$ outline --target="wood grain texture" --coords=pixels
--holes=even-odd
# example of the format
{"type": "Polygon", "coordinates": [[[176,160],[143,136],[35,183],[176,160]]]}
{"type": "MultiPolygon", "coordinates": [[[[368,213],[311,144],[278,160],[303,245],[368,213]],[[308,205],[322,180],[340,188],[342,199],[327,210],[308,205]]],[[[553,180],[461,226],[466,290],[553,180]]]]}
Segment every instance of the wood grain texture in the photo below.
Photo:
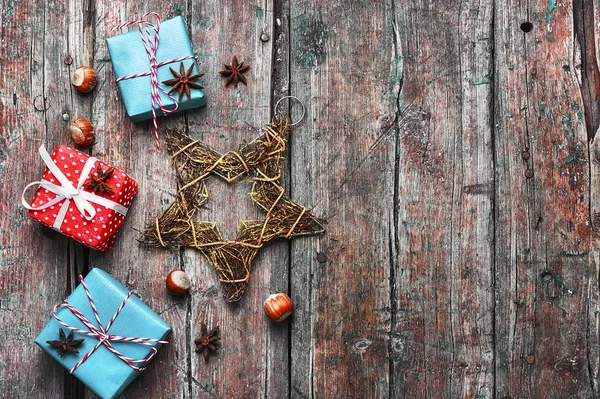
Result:
{"type": "Polygon", "coordinates": [[[398,100],[398,156],[395,223],[397,246],[395,269],[395,322],[393,329],[395,349],[393,398],[415,394],[419,397],[441,397],[492,398],[494,394],[493,331],[493,162],[491,125],[492,27],[492,1],[422,2],[408,1],[396,6],[397,54],[402,85],[398,100]]]}
{"type": "Polygon", "coordinates": [[[496,376],[497,392],[500,397],[592,397],[594,393],[589,372],[589,346],[597,344],[588,342],[588,298],[597,296],[598,286],[591,255],[590,183],[586,128],[583,103],[575,71],[579,58],[574,48],[573,9],[570,4],[555,7],[555,2],[535,1],[524,3],[510,1],[495,10],[495,80],[496,216],[496,376]],[[523,32],[519,27],[523,21],[530,21],[534,28],[530,33],[523,32]]]}
{"type": "MultiPolygon", "coordinates": [[[[63,369],[55,367],[54,361],[33,344],[33,340],[50,316],[49,310],[73,289],[69,276],[70,243],[66,238],[33,222],[20,204],[19,192],[26,184],[39,179],[44,170],[37,156],[37,147],[42,143],[49,149],[64,141],[67,135],[62,115],[80,105],[72,96],[69,77],[69,68],[63,61],[70,49],[64,38],[65,32],[81,32],[82,23],[70,19],[68,5],[61,2],[26,2],[5,2],[2,6],[2,42],[12,44],[0,46],[2,78],[0,93],[0,123],[2,147],[0,171],[2,182],[15,184],[14,189],[4,188],[0,193],[2,212],[1,224],[2,238],[2,255],[0,284],[2,292],[2,326],[0,350],[4,359],[0,368],[0,379],[6,387],[5,394],[14,398],[38,396],[40,391],[49,398],[66,396],[72,389],[74,380],[63,369]]],[[[82,39],[70,43],[70,48],[78,52],[83,46],[82,39]]]]}
{"type": "MultiPolygon", "coordinates": [[[[287,289],[288,251],[285,244],[277,242],[262,249],[255,261],[255,269],[251,275],[248,289],[239,303],[229,304],[223,299],[220,284],[212,267],[196,250],[186,250],[183,255],[184,263],[199,283],[197,294],[193,296],[191,307],[191,336],[200,336],[200,321],[206,319],[209,325],[221,325],[223,347],[215,358],[206,363],[196,354],[192,364],[192,397],[284,397],[287,393],[288,359],[286,326],[271,326],[264,314],[262,303],[271,292],[287,289]]],[[[272,68],[273,40],[261,41],[260,37],[263,32],[273,37],[273,3],[269,1],[244,2],[226,1],[200,4],[192,8],[190,23],[193,41],[200,44],[199,55],[206,75],[205,86],[209,102],[204,113],[187,116],[190,134],[223,153],[250,141],[260,134],[260,129],[271,120],[271,85],[270,72],[272,68]],[[249,85],[223,87],[224,80],[217,74],[225,63],[230,64],[234,55],[241,61],[252,65],[246,76],[249,85]]],[[[263,213],[252,202],[249,196],[251,185],[250,181],[229,185],[215,176],[207,182],[209,193],[208,208],[197,217],[217,222],[224,237],[234,239],[239,222],[264,217],[263,213]]]]}
{"type": "MultiPolygon", "coordinates": [[[[223,299],[220,286],[213,269],[196,250],[184,249],[170,253],[164,250],[136,247],[128,249],[138,232],[130,230],[122,241],[127,246],[110,253],[116,256],[103,262],[108,265],[120,265],[116,274],[140,290],[146,288],[148,300],[175,329],[168,354],[157,358],[155,364],[128,390],[141,397],[169,395],[176,397],[217,397],[246,393],[254,397],[265,391],[287,391],[286,373],[272,373],[272,369],[280,369],[280,363],[287,364],[287,335],[277,331],[271,334],[262,312],[262,301],[269,293],[269,271],[271,266],[286,269],[287,252],[267,252],[256,261],[260,266],[249,289],[251,299],[238,305],[229,305],[223,299]],[[193,338],[199,336],[201,321],[206,321],[209,326],[221,325],[223,348],[207,364],[194,351],[193,338]],[[170,269],[179,267],[185,269],[193,280],[192,296],[185,298],[173,298],[163,290],[164,277],[170,269]],[[275,349],[284,349],[267,356],[266,344],[275,349]],[[176,371],[165,375],[164,368],[176,371]],[[126,270],[123,264],[127,262],[131,265],[126,270]],[[270,361],[271,365],[265,369],[264,364],[270,361]],[[131,257],[131,250],[136,251],[136,256],[131,257]]],[[[262,124],[269,122],[270,80],[256,79],[270,69],[272,46],[260,41],[258,32],[270,29],[272,16],[269,3],[242,6],[235,3],[220,8],[215,4],[196,7],[184,3],[176,4],[162,2],[154,5],[154,9],[171,10],[164,18],[181,15],[187,23],[194,48],[200,59],[200,70],[206,74],[203,81],[208,102],[208,107],[159,120],[160,129],[178,128],[221,151],[226,151],[254,138],[262,124]],[[250,86],[224,88],[222,79],[217,73],[225,62],[230,63],[234,54],[252,65],[249,75],[250,86]]],[[[107,103],[106,123],[121,132],[116,138],[124,143],[107,142],[106,151],[122,148],[123,162],[129,162],[129,170],[138,171],[142,186],[154,188],[135,205],[140,212],[132,212],[130,219],[136,228],[141,229],[149,218],[159,214],[173,200],[175,191],[175,173],[164,153],[157,154],[148,143],[150,123],[143,123],[133,130],[119,102],[109,104],[110,97],[107,103]],[[147,163],[137,163],[130,151],[143,154],[147,163]],[[110,117],[115,114],[122,116],[116,121],[110,117]]],[[[215,178],[208,182],[211,199],[201,217],[218,222],[225,237],[235,236],[238,220],[257,218],[258,210],[249,199],[249,183],[229,187],[215,178]]],[[[104,20],[105,30],[117,23],[114,9],[107,7],[110,11],[104,20]]],[[[144,9],[131,8],[122,12],[130,18],[144,13],[144,9]]]]}
{"type": "MultiPolygon", "coordinates": [[[[600,277],[600,243],[598,235],[600,228],[600,142],[596,139],[599,130],[588,132],[588,138],[592,133],[594,137],[589,144],[590,184],[590,199],[592,228],[594,232],[592,250],[593,262],[590,266],[591,279],[600,277]]],[[[588,346],[587,356],[591,387],[596,397],[600,396],[599,378],[600,374],[599,366],[600,356],[600,299],[597,290],[587,293],[587,326],[586,335],[588,346]]],[[[600,65],[600,24],[594,24],[593,28],[587,31],[587,35],[592,36],[595,44],[592,50],[588,56],[596,65],[600,65]]],[[[600,4],[594,3],[585,10],[593,13],[593,21],[600,21],[600,4]]]]}
{"type": "MultiPolygon", "coordinates": [[[[152,121],[132,124],[119,97],[112,67],[104,39],[109,36],[123,32],[110,32],[113,26],[139,18],[149,10],[161,10],[162,19],[166,20],[185,11],[181,4],[164,1],[151,1],[144,4],[115,2],[94,2],[93,26],[95,39],[93,48],[94,66],[101,74],[101,86],[94,91],[93,119],[98,131],[97,141],[92,151],[96,157],[107,160],[126,171],[138,181],[140,187],[127,218],[127,222],[110,252],[103,254],[90,251],[90,267],[100,267],[112,274],[130,288],[135,289],[139,296],[166,321],[172,326],[173,331],[168,344],[159,353],[144,373],[127,388],[123,396],[128,398],[169,397],[190,397],[188,384],[190,351],[187,332],[189,297],[172,297],[165,289],[165,277],[170,270],[182,267],[178,251],[157,250],[144,247],[136,241],[148,218],[159,211],[171,201],[172,194],[176,189],[174,185],[174,173],[165,150],[158,151],[150,144],[153,140],[152,121]]],[[[168,129],[181,126],[183,116],[175,115],[169,118],[159,118],[159,128],[163,133],[168,129]]]]}
{"type": "Polygon", "coordinates": [[[313,209],[313,213],[327,219],[326,234],[318,240],[310,239],[292,241],[291,264],[291,296],[296,305],[291,334],[291,396],[316,398],[362,397],[386,397],[390,394],[388,352],[391,316],[389,288],[391,250],[393,245],[394,158],[395,136],[392,125],[395,118],[397,87],[391,83],[394,73],[390,65],[393,48],[392,21],[384,3],[312,1],[292,1],[290,5],[291,94],[297,96],[307,107],[306,122],[298,126],[291,138],[291,195],[313,209]],[[341,21],[339,15],[345,15],[344,21],[360,21],[360,27],[341,21]]]}
{"type": "MultiPolygon", "coordinates": [[[[218,1],[150,0],[145,2],[0,0],[0,180],[6,185],[0,194],[0,385],[6,398],[92,398],[96,397],[32,343],[50,316],[51,308],[75,288],[77,275],[99,266],[133,289],[174,328],[173,336],[144,373],[126,389],[122,398],[339,398],[460,397],[471,398],[598,398],[600,327],[600,198],[599,90],[600,4],[594,0],[544,0],[356,1],[292,0],[218,1]],[[116,24],[136,19],[149,10],[160,10],[164,20],[180,14],[186,23],[200,65],[208,106],[158,120],[162,140],[167,129],[178,128],[224,153],[255,137],[274,114],[274,104],[282,95],[296,95],[307,107],[306,119],[292,133],[282,181],[290,196],[327,220],[325,235],[270,243],[259,253],[245,298],[233,306],[224,300],[216,273],[198,251],[151,249],[138,244],[139,230],[173,201],[176,190],[175,174],[166,151],[155,151],[151,122],[131,123],[121,102],[104,40],[116,24]],[[114,247],[106,254],[93,251],[33,222],[18,202],[19,189],[40,177],[43,167],[35,149],[71,143],[63,116],[90,118],[97,130],[96,143],[85,151],[129,172],[141,186],[114,247]],[[273,292],[288,292],[297,307],[290,321],[276,324],[268,321],[262,309],[264,299],[273,292]],[[193,339],[199,336],[201,322],[221,326],[223,347],[206,362],[194,350],[193,339]],[[225,88],[218,71],[235,56],[251,65],[247,86],[225,88]],[[99,73],[99,86],[87,96],[74,91],[68,81],[76,66],[93,65],[99,73]],[[164,277],[173,268],[184,268],[193,281],[190,295],[175,298],[164,290],[164,277]],[[531,32],[522,31],[522,22],[532,22],[531,32]]],[[[210,198],[198,217],[217,222],[224,237],[235,237],[239,221],[264,215],[249,199],[250,182],[231,185],[216,177],[208,180],[210,198]]],[[[291,107],[292,118],[300,117],[299,107],[291,107]]]]}

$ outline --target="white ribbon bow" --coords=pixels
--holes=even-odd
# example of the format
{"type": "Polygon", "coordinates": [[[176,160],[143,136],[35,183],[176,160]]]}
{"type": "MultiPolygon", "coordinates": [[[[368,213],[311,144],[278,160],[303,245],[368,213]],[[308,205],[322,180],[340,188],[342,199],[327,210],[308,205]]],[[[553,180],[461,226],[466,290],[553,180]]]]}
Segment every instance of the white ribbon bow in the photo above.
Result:
{"type": "Polygon", "coordinates": [[[125,216],[128,209],[120,204],[86,191],[82,190],[84,183],[89,176],[97,160],[98,159],[92,157],[88,158],[82,170],[76,187],[71,183],[54,162],[42,144],[39,149],[39,153],[42,159],[48,168],[61,185],[56,185],[45,180],[33,182],[27,185],[22,192],[22,204],[26,209],[35,211],[45,209],[65,200],[60,209],[52,228],[59,230],[65,218],[71,200],[75,202],[76,207],[86,220],[90,221],[95,217],[96,213],[93,203],[115,211],[125,216]],[[25,194],[28,189],[36,185],[57,194],[55,198],[42,205],[35,207],[28,203],[25,199],[25,194]]]}

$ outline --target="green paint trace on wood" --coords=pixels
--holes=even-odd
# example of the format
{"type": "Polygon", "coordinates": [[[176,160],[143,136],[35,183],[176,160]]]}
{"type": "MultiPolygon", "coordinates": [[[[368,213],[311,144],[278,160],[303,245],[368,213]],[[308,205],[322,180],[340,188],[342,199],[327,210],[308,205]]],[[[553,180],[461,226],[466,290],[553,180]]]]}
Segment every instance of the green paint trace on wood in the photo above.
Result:
{"type": "Polygon", "coordinates": [[[550,25],[551,23],[551,14],[556,8],[556,0],[548,0],[548,6],[546,14],[546,20],[547,26],[549,31],[551,31],[550,25]]]}
{"type": "Polygon", "coordinates": [[[571,258],[569,257],[576,258],[583,258],[587,256],[589,252],[586,251],[578,253],[574,253],[563,251],[559,253],[559,256],[564,257],[566,257],[571,258]]]}
{"type": "Polygon", "coordinates": [[[306,68],[315,67],[324,63],[326,56],[325,42],[327,38],[327,33],[325,24],[324,24],[321,10],[319,10],[318,18],[307,18],[303,16],[299,16],[295,25],[297,48],[295,52],[299,64],[306,68]]]}
{"type": "Polygon", "coordinates": [[[8,22],[8,17],[14,16],[15,10],[14,12],[14,7],[17,2],[17,0],[10,0],[10,2],[3,7],[2,12],[2,22],[4,23],[8,22]]]}
{"type": "Polygon", "coordinates": [[[264,16],[265,11],[262,7],[258,6],[255,6],[256,18],[258,19],[262,19],[264,16]]]}
{"type": "Polygon", "coordinates": [[[583,112],[577,103],[576,102],[572,104],[572,109],[576,111],[576,114],[579,121],[581,121],[584,119],[584,115],[583,112]]]}
{"type": "Polygon", "coordinates": [[[403,112],[408,107],[401,92],[402,88],[402,83],[405,77],[404,74],[404,58],[402,54],[398,54],[392,62],[392,69],[391,78],[389,83],[389,87],[390,91],[393,95],[398,97],[398,102],[399,112],[403,112]],[[400,89],[400,93],[394,93],[395,89],[400,89]]]}

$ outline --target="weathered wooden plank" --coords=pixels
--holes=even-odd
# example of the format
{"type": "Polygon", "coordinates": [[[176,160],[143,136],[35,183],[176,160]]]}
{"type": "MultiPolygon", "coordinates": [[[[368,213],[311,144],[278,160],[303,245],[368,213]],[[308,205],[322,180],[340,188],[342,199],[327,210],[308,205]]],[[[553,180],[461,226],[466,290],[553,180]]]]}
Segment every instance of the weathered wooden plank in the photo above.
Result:
{"type": "MultiPolygon", "coordinates": [[[[591,245],[593,262],[590,266],[589,270],[591,281],[600,274],[600,243],[598,237],[600,218],[600,152],[598,130],[598,102],[600,101],[598,64],[600,64],[600,27],[600,4],[592,1],[583,0],[579,2],[574,0],[574,28],[581,57],[581,68],[585,70],[579,75],[582,91],[588,91],[588,96],[582,95],[585,112],[587,135],[589,140],[590,190],[590,216],[592,227],[593,240],[591,245]]],[[[600,375],[599,366],[600,356],[599,352],[600,344],[600,300],[597,287],[592,284],[588,288],[594,288],[585,293],[587,302],[586,329],[587,352],[586,357],[591,387],[595,397],[600,396],[599,379],[600,375]]]]}
{"type": "MultiPolygon", "coordinates": [[[[291,94],[297,96],[307,107],[306,120],[296,128],[291,140],[291,191],[294,198],[328,220],[324,237],[299,239],[292,242],[290,291],[296,305],[291,338],[291,397],[386,397],[390,395],[389,340],[391,318],[389,282],[394,250],[393,222],[395,134],[393,130],[398,84],[396,80],[392,22],[388,6],[380,2],[292,1],[290,7],[290,30],[291,94]]],[[[292,116],[299,118],[297,106],[292,116]]]]}
{"type": "MultiPolygon", "coordinates": [[[[272,63],[270,67],[271,85],[270,91],[271,99],[271,116],[280,111],[273,108],[282,96],[289,95],[290,66],[289,57],[289,2],[281,2],[273,1],[272,6],[273,15],[267,17],[270,25],[261,33],[260,40],[264,42],[265,40],[272,41],[272,63]]],[[[290,370],[291,360],[290,351],[291,339],[290,334],[292,315],[289,321],[282,323],[275,323],[269,322],[267,354],[268,381],[265,391],[265,397],[271,397],[290,398],[290,370]]],[[[273,243],[269,250],[274,252],[265,253],[272,258],[268,283],[269,294],[279,292],[290,293],[290,243],[282,239],[273,243]]],[[[290,193],[289,160],[292,155],[290,146],[284,162],[281,183],[287,193],[290,193]]],[[[262,302],[266,299],[263,293],[262,302]]],[[[285,105],[285,101],[279,105],[285,105]]]]}
{"type": "Polygon", "coordinates": [[[589,373],[589,327],[593,327],[595,319],[589,319],[588,298],[597,297],[598,287],[591,257],[590,182],[584,108],[575,70],[578,63],[574,43],[573,8],[571,4],[542,1],[519,2],[510,0],[495,9],[495,89],[496,235],[495,259],[496,279],[496,370],[497,396],[505,397],[592,397],[594,393],[589,373]],[[519,27],[524,21],[532,24],[530,32],[525,32],[519,27]]]}
{"type": "Polygon", "coordinates": [[[575,44],[578,48],[575,57],[581,60],[580,65],[576,66],[580,80],[580,88],[583,105],[585,111],[586,129],[590,139],[594,137],[596,132],[600,126],[600,73],[597,60],[597,42],[598,19],[596,12],[598,6],[597,2],[590,0],[573,0],[573,33],[576,39],[575,44]]]}
{"type": "MultiPolygon", "coordinates": [[[[62,2],[3,2],[1,19],[2,41],[0,56],[2,63],[2,83],[0,87],[0,108],[2,155],[0,171],[2,182],[15,188],[0,192],[2,212],[0,223],[2,234],[2,261],[0,282],[2,287],[2,330],[0,337],[3,362],[0,368],[0,378],[9,397],[37,396],[40,391],[47,397],[62,397],[70,392],[73,379],[49,357],[33,344],[33,339],[50,317],[51,308],[69,293],[72,287],[68,278],[69,262],[69,240],[31,220],[20,204],[18,194],[25,185],[40,178],[44,169],[36,148],[44,143],[49,151],[68,137],[62,115],[69,112],[78,102],[71,97],[69,68],[63,61],[70,49],[77,51],[81,41],[70,42],[65,39],[65,32],[80,31],[81,25],[70,20],[68,5],[62,2]]],[[[31,200],[32,190],[26,197],[31,200]]]]}
{"type": "MultiPolygon", "coordinates": [[[[94,18],[95,38],[93,49],[95,68],[100,72],[101,80],[95,92],[92,117],[98,131],[97,142],[93,149],[95,156],[109,161],[129,172],[139,182],[139,190],[128,214],[126,223],[110,252],[106,254],[90,252],[90,266],[101,267],[131,288],[174,329],[168,343],[159,353],[147,369],[124,392],[125,396],[133,398],[166,397],[193,397],[189,384],[190,376],[189,367],[191,356],[188,335],[190,296],[174,297],[165,290],[165,278],[170,270],[183,267],[180,252],[143,247],[137,241],[149,218],[158,215],[171,201],[175,190],[175,175],[165,148],[158,153],[154,146],[154,135],[151,121],[134,124],[129,120],[117,91],[114,74],[105,42],[106,37],[125,31],[110,33],[111,29],[118,24],[137,19],[149,11],[158,11],[163,21],[180,14],[185,19],[188,12],[186,2],[182,1],[174,2],[157,0],[143,3],[95,2],[94,18]]],[[[177,114],[158,120],[162,140],[167,129],[181,127],[185,122],[185,114],[177,114]]]]}
{"type": "MultiPolygon", "coordinates": [[[[93,94],[81,94],[69,84],[70,78],[77,67],[84,65],[93,65],[94,31],[94,8],[91,0],[83,2],[68,2],[64,5],[66,28],[62,33],[62,40],[65,41],[66,50],[62,57],[62,62],[67,70],[66,79],[62,82],[69,87],[67,102],[63,108],[63,116],[67,114],[70,121],[80,117],[91,119],[92,104],[94,98],[93,94]]],[[[67,240],[68,251],[67,288],[69,293],[73,291],[79,283],[78,275],[87,273],[88,255],[90,251],[84,246],[72,240],[67,240]]],[[[69,398],[83,397],[85,390],[85,386],[75,378],[63,370],[65,375],[64,380],[64,397],[69,398]]],[[[61,144],[74,145],[66,127],[69,122],[63,121],[62,138],[61,144]]],[[[81,149],[87,153],[91,153],[91,148],[81,149]]]]}
{"type": "Polygon", "coordinates": [[[397,56],[402,68],[402,90],[398,99],[401,112],[398,119],[398,155],[395,222],[398,258],[395,268],[395,315],[393,329],[395,347],[393,396],[490,398],[494,396],[493,353],[493,191],[493,162],[491,133],[492,1],[421,2],[407,1],[396,5],[397,56]]]}
{"type": "MultiPolygon", "coordinates": [[[[210,326],[220,325],[223,346],[206,364],[200,355],[194,355],[192,361],[193,391],[194,397],[265,397],[286,397],[288,388],[288,372],[287,325],[272,326],[262,311],[262,303],[273,290],[286,290],[288,249],[284,243],[274,243],[262,249],[256,260],[247,291],[239,304],[228,304],[222,297],[220,284],[212,267],[196,250],[185,250],[183,256],[184,262],[198,282],[197,291],[192,300],[191,337],[200,336],[200,322],[205,319],[210,326]]],[[[260,0],[253,2],[223,1],[195,4],[192,9],[190,24],[206,78],[205,84],[208,102],[205,112],[188,116],[190,135],[223,152],[237,148],[245,141],[249,141],[260,134],[260,129],[269,122],[271,106],[271,78],[273,51],[273,1],[260,0]],[[248,85],[224,87],[223,80],[218,73],[225,63],[230,64],[234,54],[239,60],[253,65],[247,74],[248,85]],[[263,33],[267,35],[267,40],[260,40],[263,33]]],[[[257,208],[249,198],[250,182],[229,185],[219,178],[215,177],[208,180],[209,200],[198,218],[217,222],[224,237],[233,239],[236,235],[239,221],[264,217],[264,213],[257,208]]]]}

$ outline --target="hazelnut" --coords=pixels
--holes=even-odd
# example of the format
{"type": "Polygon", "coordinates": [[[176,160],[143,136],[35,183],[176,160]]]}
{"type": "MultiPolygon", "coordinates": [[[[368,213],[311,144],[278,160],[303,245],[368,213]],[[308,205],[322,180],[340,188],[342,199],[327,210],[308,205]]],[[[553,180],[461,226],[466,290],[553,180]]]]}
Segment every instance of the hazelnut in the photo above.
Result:
{"type": "Polygon", "coordinates": [[[289,296],[283,293],[271,294],[264,303],[264,308],[267,315],[270,319],[276,322],[280,322],[286,319],[290,315],[292,314],[294,307],[292,302],[289,296]]]}
{"type": "Polygon", "coordinates": [[[76,69],[72,77],[71,81],[73,85],[79,92],[83,93],[87,93],[91,91],[95,87],[97,82],[96,73],[94,69],[88,66],[82,66],[76,69]]]}
{"type": "Polygon", "coordinates": [[[86,119],[82,118],[78,118],[69,124],[69,131],[73,140],[76,144],[84,147],[91,144],[94,139],[94,127],[91,122],[86,119]]]}
{"type": "Polygon", "coordinates": [[[173,270],[167,275],[166,282],[166,289],[171,293],[177,295],[182,295],[188,292],[191,286],[191,283],[189,278],[185,272],[181,270],[173,270]]]}
{"type": "Polygon", "coordinates": [[[86,146],[92,143],[94,138],[94,130],[93,126],[89,120],[83,118],[79,118],[72,121],[69,126],[69,130],[71,134],[72,138],[77,145],[82,146],[86,146]]]}

